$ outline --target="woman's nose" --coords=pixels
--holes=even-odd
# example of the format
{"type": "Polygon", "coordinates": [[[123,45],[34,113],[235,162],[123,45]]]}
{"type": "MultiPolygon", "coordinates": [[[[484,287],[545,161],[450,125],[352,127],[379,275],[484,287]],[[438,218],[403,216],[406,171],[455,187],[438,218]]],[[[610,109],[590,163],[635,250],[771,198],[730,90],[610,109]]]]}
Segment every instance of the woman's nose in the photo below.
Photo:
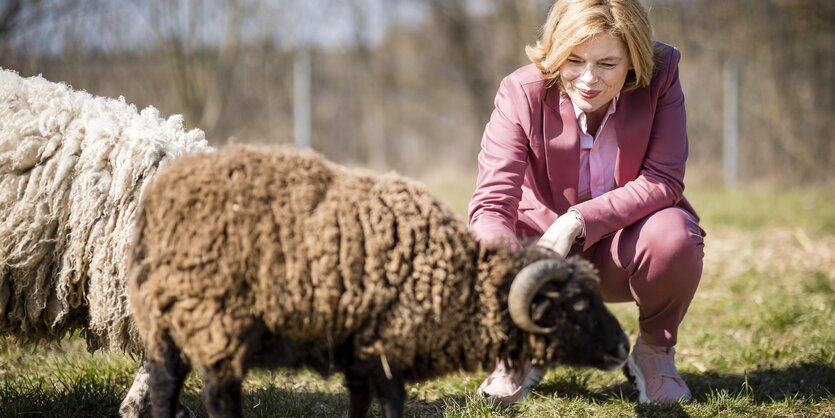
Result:
{"type": "Polygon", "coordinates": [[[596,80],[596,76],[594,73],[593,69],[589,66],[587,66],[580,75],[579,77],[581,81],[587,84],[593,84],[596,80]]]}

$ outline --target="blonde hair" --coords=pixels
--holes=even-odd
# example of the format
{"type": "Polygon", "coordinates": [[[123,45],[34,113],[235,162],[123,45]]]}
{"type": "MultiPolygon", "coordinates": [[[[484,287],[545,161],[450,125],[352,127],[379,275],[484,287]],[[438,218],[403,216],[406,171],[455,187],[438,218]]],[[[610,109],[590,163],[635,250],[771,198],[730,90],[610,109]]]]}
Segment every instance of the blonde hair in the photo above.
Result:
{"type": "Polygon", "coordinates": [[[654,67],[654,54],[651,28],[647,12],[639,0],[556,0],[542,29],[542,34],[535,46],[526,46],[526,52],[530,60],[539,70],[549,86],[556,85],[561,89],[559,68],[566,60],[576,46],[599,34],[608,33],[624,42],[628,52],[632,67],[623,88],[625,92],[649,85],[654,67]]]}

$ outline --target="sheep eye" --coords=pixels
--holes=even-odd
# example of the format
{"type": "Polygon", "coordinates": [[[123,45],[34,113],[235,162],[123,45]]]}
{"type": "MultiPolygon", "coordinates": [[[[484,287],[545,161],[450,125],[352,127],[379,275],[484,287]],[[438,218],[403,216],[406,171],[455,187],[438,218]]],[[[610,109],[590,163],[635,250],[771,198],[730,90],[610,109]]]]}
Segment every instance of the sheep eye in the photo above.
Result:
{"type": "Polygon", "coordinates": [[[589,301],[584,299],[577,302],[573,305],[573,310],[578,312],[586,310],[589,306],[589,301]]]}

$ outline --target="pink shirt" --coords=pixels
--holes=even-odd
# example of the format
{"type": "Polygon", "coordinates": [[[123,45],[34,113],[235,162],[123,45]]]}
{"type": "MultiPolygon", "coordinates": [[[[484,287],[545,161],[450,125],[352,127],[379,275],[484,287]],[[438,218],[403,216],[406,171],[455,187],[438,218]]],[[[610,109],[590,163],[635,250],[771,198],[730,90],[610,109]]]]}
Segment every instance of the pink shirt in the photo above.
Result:
{"type": "Polygon", "coordinates": [[[612,100],[597,132],[595,137],[588,133],[587,115],[572,102],[578,124],[580,137],[580,165],[578,189],[578,202],[583,202],[599,196],[616,187],[614,175],[617,155],[617,133],[614,128],[606,124],[617,109],[618,95],[612,100]]]}

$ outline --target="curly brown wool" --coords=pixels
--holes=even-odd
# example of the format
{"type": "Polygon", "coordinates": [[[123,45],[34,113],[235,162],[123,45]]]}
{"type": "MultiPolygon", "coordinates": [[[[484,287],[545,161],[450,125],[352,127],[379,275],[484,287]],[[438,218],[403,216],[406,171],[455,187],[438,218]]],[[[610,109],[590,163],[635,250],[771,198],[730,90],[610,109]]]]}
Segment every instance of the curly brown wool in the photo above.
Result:
{"type": "MultiPolygon", "coordinates": [[[[462,369],[471,371],[491,365],[500,356],[549,364],[577,355],[554,341],[562,335],[529,335],[514,326],[506,310],[510,281],[524,265],[553,255],[542,250],[511,252],[501,247],[479,245],[467,229],[466,224],[420,186],[395,174],[374,176],[331,164],[315,153],[285,148],[230,146],[220,151],[184,157],[160,172],[142,202],[137,223],[136,243],[131,263],[130,296],[137,324],[150,358],[179,380],[186,369],[174,353],[181,350],[189,364],[223,382],[239,382],[249,367],[261,365],[310,366],[322,372],[345,371],[350,390],[357,364],[381,366],[388,379],[419,380],[462,369]]],[[[596,276],[588,264],[573,262],[579,281],[570,283],[577,291],[562,290],[566,296],[597,295],[596,276]]],[[[546,320],[563,328],[572,327],[561,308],[546,320]]],[[[230,391],[228,386],[219,385],[217,392],[230,391]]],[[[210,378],[206,394],[215,389],[210,378]]],[[[207,394],[207,403],[217,397],[207,394]]]]}

